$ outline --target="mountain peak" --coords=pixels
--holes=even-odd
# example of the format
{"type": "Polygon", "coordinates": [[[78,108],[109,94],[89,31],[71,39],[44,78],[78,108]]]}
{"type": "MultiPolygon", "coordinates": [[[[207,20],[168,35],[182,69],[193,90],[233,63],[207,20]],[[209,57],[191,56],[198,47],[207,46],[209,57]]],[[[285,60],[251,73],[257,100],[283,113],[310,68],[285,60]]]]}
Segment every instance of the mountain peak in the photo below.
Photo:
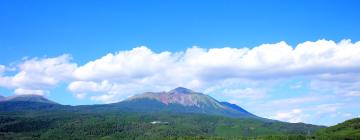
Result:
{"type": "Polygon", "coordinates": [[[198,92],[193,91],[189,89],[182,87],[178,87],[167,92],[144,92],[146,93],[136,95],[128,99],[123,102],[119,102],[118,104],[123,104],[130,108],[134,108],[134,110],[142,109],[149,110],[155,110],[161,108],[165,110],[170,110],[184,112],[200,113],[204,113],[222,115],[236,117],[253,117],[255,118],[258,117],[248,112],[240,107],[236,105],[225,102],[220,102],[213,98],[205,94],[198,92]],[[156,107],[151,109],[151,106],[156,107]]]}
{"type": "Polygon", "coordinates": [[[169,91],[169,93],[177,93],[186,94],[193,93],[195,92],[191,90],[183,87],[178,87],[174,89],[169,91]]]}
{"type": "Polygon", "coordinates": [[[216,106],[216,107],[220,106],[220,104],[210,97],[204,94],[192,91],[192,90],[182,87],[178,87],[176,88],[171,90],[167,92],[147,92],[143,94],[136,95],[127,100],[144,99],[153,99],[167,105],[172,104],[176,104],[186,106],[194,106],[198,107],[203,106],[216,106]]]}
{"type": "Polygon", "coordinates": [[[52,104],[57,104],[57,103],[50,100],[40,95],[36,95],[30,94],[28,95],[16,95],[8,97],[4,97],[6,98],[2,101],[18,101],[33,102],[47,103],[52,104]]]}

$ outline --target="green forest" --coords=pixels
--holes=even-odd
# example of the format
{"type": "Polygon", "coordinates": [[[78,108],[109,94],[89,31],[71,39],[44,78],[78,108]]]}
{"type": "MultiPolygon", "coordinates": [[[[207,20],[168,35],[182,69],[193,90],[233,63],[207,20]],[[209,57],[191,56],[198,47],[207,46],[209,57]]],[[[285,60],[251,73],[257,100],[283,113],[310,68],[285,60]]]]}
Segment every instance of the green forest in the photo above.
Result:
{"type": "Polygon", "coordinates": [[[147,113],[119,111],[100,111],[92,112],[77,110],[30,110],[26,111],[13,111],[0,112],[0,140],[27,140],[48,140],[65,139],[80,140],[99,139],[103,140],[120,139],[132,140],[151,139],[157,140],[162,139],[178,140],[185,139],[216,139],[220,140],[225,139],[272,139],[276,140],[301,139],[360,139],[360,119],[350,120],[344,123],[328,128],[310,125],[285,123],[277,121],[267,122],[243,118],[242,119],[198,114],[183,114],[167,112],[159,112],[147,113]],[[167,123],[152,124],[152,121],[159,121],[167,123]]]}

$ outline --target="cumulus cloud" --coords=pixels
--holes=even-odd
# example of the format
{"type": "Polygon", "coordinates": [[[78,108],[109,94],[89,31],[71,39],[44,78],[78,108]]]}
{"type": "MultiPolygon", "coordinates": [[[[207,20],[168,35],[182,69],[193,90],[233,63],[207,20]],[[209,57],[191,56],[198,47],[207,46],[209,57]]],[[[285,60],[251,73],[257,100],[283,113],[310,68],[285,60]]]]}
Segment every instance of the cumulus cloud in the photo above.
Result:
{"type": "MultiPolygon", "coordinates": [[[[270,44],[264,44],[250,48],[214,48],[208,49],[197,47],[188,48],[182,52],[155,52],[144,46],[137,47],[132,49],[109,54],[79,66],[71,60],[70,55],[64,55],[52,58],[40,58],[26,59],[16,66],[15,75],[8,75],[4,65],[0,65],[0,86],[14,89],[15,94],[42,94],[49,93],[48,90],[62,82],[68,83],[68,89],[78,98],[86,98],[103,102],[111,102],[118,101],[132,95],[146,91],[168,90],[178,86],[182,86],[207,93],[218,92],[220,87],[223,95],[228,94],[238,98],[259,99],[266,96],[267,90],[257,86],[240,86],[252,81],[260,81],[282,79],[298,76],[306,77],[311,83],[311,87],[326,89],[331,86],[337,93],[349,97],[357,97],[359,92],[360,68],[360,42],[353,43],[349,40],[343,40],[338,43],[330,40],[319,40],[313,42],[309,41],[292,46],[283,41],[278,43],[270,44]]],[[[301,83],[292,87],[294,89],[302,88],[301,83]]]]}
{"type": "MultiPolygon", "coordinates": [[[[68,89],[73,92],[74,92],[77,98],[82,99],[86,97],[88,92],[101,94],[106,93],[109,94],[113,93],[110,91],[115,87],[106,80],[105,80],[99,83],[91,81],[76,81],[69,84],[68,89]]],[[[108,99],[112,99],[110,97],[110,95],[107,95],[108,98],[104,98],[104,96],[100,95],[99,98],[100,102],[101,101],[107,102],[111,100],[108,99]]],[[[96,100],[96,96],[92,96],[93,99],[96,100]]]]}
{"type": "Polygon", "coordinates": [[[76,64],[70,62],[71,57],[68,55],[62,55],[57,57],[51,58],[42,58],[24,59],[21,63],[17,65],[17,73],[14,75],[0,75],[0,86],[6,87],[11,89],[15,89],[14,92],[16,94],[32,94],[43,95],[48,92],[46,91],[50,88],[57,85],[60,81],[66,81],[72,79],[72,72],[77,68],[76,64]]]}
{"type": "Polygon", "coordinates": [[[218,99],[240,104],[244,107],[248,108],[262,116],[267,116],[285,121],[295,122],[311,120],[316,120],[316,117],[334,120],[331,116],[348,118],[350,113],[359,115],[353,111],[360,107],[358,100],[360,96],[360,42],[352,42],[348,39],[337,42],[329,40],[319,40],[317,41],[308,41],[292,46],[283,41],[272,44],[265,44],[248,48],[233,48],[229,47],[208,49],[195,46],[179,52],[155,52],[144,46],[137,47],[130,50],[123,50],[113,53],[109,53],[97,59],[88,62],[83,65],[78,65],[66,54],[57,57],[47,58],[36,58],[24,59],[14,65],[0,65],[0,86],[13,90],[14,94],[31,94],[44,95],[51,94],[51,89],[62,83],[66,84],[68,89],[77,99],[88,99],[99,102],[106,103],[115,102],[146,91],[164,91],[179,86],[185,87],[208,94],[218,99]],[[345,102],[347,107],[352,110],[343,111],[345,102]],[[269,108],[267,112],[263,108],[269,108]],[[312,114],[310,118],[307,114],[312,114]]]}
{"type": "MultiPolygon", "coordinates": [[[[161,52],[157,53],[144,46],[138,47],[131,50],[114,53],[110,53],[102,57],[77,68],[74,72],[74,76],[76,80],[69,84],[69,91],[83,95],[89,95],[86,93],[93,93],[119,98],[117,95],[126,95],[135,94],[135,90],[125,91],[129,87],[147,87],[143,90],[151,90],[160,89],[164,90],[172,88],[176,86],[183,86],[203,91],[220,84],[227,80],[248,79],[255,80],[287,78],[293,76],[311,76],[311,78],[325,81],[336,80],[336,78],[349,79],[354,77],[349,75],[357,74],[360,69],[360,42],[353,43],[349,40],[344,40],[338,43],[327,40],[320,40],[313,42],[305,42],[293,47],[284,42],[272,44],[265,44],[252,48],[217,48],[207,49],[196,47],[189,48],[184,52],[161,52]],[[104,88],[104,82],[108,84],[104,88]]],[[[240,94],[252,96],[253,95],[259,96],[263,94],[252,92],[247,88],[228,91],[230,93],[236,92],[240,94]]],[[[108,99],[102,95],[100,99],[108,99]]],[[[225,89],[230,87],[223,86],[225,89]]],[[[96,97],[90,97],[96,100],[96,97]]]]}
{"type": "Polygon", "coordinates": [[[89,62],[83,66],[79,67],[74,73],[76,78],[83,80],[104,80],[104,79],[117,81],[120,82],[127,82],[127,80],[138,79],[142,79],[159,72],[162,70],[170,68],[176,58],[176,57],[169,52],[154,53],[149,49],[143,46],[132,49],[133,50],[128,51],[122,51],[114,54],[110,53],[104,56],[99,59],[89,62]]]}

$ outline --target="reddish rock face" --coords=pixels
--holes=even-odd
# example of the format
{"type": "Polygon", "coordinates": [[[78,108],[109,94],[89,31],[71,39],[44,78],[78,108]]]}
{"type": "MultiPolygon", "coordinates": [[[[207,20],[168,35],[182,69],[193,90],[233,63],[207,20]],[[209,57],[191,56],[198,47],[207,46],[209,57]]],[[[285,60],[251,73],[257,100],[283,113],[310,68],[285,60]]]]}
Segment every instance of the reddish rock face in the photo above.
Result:
{"type": "Polygon", "coordinates": [[[142,94],[136,95],[124,101],[125,102],[140,101],[144,99],[147,100],[152,100],[157,101],[162,103],[166,106],[175,107],[171,105],[181,105],[181,107],[185,107],[187,111],[192,111],[199,113],[205,113],[229,116],[242,117],[253,117],[255,118],[258,117],[248,112],[237,105],[226,102],[220,102],[211,97],[207,95],[184,88],[179,87],[172,90],[165,92],[147,92],[142,94]]]}
{"type": "Polygon", "coordinates": [[[195,106],[199,107],[204,106],[210,106],[218,108],[224,107],[220,104],[214,99],[204,94],[192,91],[192,90],[181,87],[179,87],[174,89],[167,92],[149,92],[132,97],[128,100],[141,99],[145,98],[157,100],[165,104],[178,104],[186,106],[195,106]]]}

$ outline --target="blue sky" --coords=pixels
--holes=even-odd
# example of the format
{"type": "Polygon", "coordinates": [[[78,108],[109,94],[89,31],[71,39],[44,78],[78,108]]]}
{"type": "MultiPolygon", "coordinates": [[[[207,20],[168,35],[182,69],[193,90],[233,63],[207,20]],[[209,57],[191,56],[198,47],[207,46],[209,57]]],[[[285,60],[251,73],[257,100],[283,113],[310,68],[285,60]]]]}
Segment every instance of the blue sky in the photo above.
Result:
{"type": "Polygon", "coordinates": [[[356,108],[360,107],[359,102],[360,89],[357,82],[359,75],[359,60],[356,55],[360,38],[359,2],[346,0],[327,1],[323,0],[287,1],[222,1],[218,0],[204,1],[88,1],[42,1],[38,0],[32,1],[0,1],[0,94],[6,96],[15,94],[34,93],[42,94],[60,103],[73,105],[111,102],[108,98],[120,100],[137,93],[149,90],[168,90],[176,86],[185,86],[209,94],[218,99],[231,101],[261,116],[294,122],[301,121],[311,123],[330,125],[360,115],[356,108]],[[294,48],[307,48],[306,46],[318,46],[323,49],[309,49],[307,59],[320,60],[308,65],[310,61],[296,60],[287,62],[288,55],[269,61],[278,55],[272,47],[281,47],[279,51],[290,52],[293,59],[305,51],[288,51],[288,47],[294,48]],[[264,57],[262,62],[259,57],[249,56],[246,62],[239,57],[247,49],[264,57]],[[90,61],[97,61],[98,66],[120,71],[105,71],[113,76],[102,74],[103,70],[90,65],[90,61]],[[178,71],[167,71],[166,75],[161,75],[157,68],[170,67],[178,71]],[[335,47],[329,57],[323,57],[318,54],[335,47]],[[176,79],[162,84],[157,76],[176,79]],[[354,52],[350,53],[339,46],[355,46],[354,52]],[[297,70],[278,70],[279,66],[290,69],[297,66],[302,64],[297,70]],[[142,57],[152,61],[151,65],[136,59],[142,57]],[[136,71],[134,72],[122,71],[117,65],[136,71]],[[191,73],[182,77],[176,76],[176,72],[191,73]],[[95,88],[91,91],[86,91],[78,86],[95,88]],[[186,69],[179,66],[190,66],[198,69],[186,69]],[[123,81],[137,81],[129,84],[123,84],[123,81]],[[264,44],[272,44],[268,47],[258,47],[264,44]],[[128,92],[116,94],[124,90],[128,92]],[[40,67],[28,68],[35,65],[40,67]],[[224,58],[229,55],[235,57],[224,58]],[[105,60],[110,59],[112,64],[105,60]],[[227,62],[233,60],[234,64],[227,62]]]}

